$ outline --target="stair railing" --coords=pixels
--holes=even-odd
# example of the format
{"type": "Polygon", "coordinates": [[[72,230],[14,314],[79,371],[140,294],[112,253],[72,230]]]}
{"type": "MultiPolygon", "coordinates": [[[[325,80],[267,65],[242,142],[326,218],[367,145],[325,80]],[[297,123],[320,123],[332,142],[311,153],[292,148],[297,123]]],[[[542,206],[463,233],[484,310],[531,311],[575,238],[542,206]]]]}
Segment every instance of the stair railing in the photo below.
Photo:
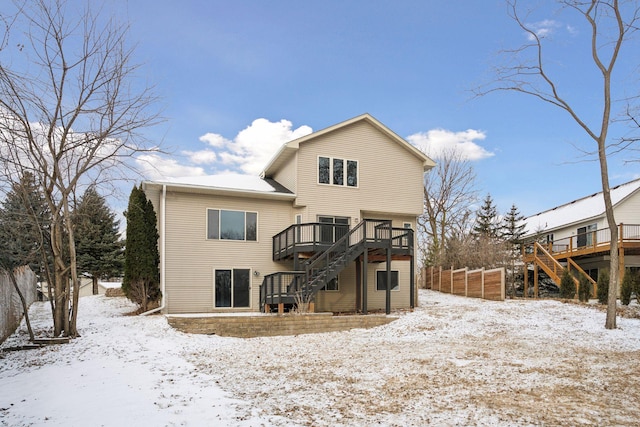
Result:
{"type": "Polygon", "coordinates": [[[306,278],[306,284],[308,291],[313,293],[315,285],[322,279],[325,283],[331,279],[329,276],[337,273],[341,270],[343,266],[339,266],[341,256],[346,255],[350,248],[357,247],[369,240],[384,241],[388,241],[391,236],[391,221],[387,220],[373,220],[365,219],[338,240],[330,247],[326,250],[316,254],[304,263],[306,278]]]}

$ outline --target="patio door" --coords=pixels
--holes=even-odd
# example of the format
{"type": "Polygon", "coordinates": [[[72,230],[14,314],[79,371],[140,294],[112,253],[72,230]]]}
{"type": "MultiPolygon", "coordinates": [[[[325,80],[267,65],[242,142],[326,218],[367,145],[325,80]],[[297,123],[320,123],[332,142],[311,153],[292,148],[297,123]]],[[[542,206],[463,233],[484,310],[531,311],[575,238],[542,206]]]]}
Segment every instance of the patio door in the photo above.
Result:
{"type": "Polygon", "coordinates": [[[585,227],[581,227],[577,229],[577,247],[581,247],[590,246],[594,244],[593,238],[594,234],[593,232],[597,230],[597,224],[591,224],[585,227]]]}
{"type": "Polygon", "coordinates": [[[320,243],[333,243],[348,233],[349,227],[349,217],[318,216],[318,222],[321,223],[320,230],[320,243]]]}
{"type": "Polygon", "coordinates": [[[214,273],[214,295],[216,308],[246,308],[250,307],[250,269],[216,269],[214,273]]]}

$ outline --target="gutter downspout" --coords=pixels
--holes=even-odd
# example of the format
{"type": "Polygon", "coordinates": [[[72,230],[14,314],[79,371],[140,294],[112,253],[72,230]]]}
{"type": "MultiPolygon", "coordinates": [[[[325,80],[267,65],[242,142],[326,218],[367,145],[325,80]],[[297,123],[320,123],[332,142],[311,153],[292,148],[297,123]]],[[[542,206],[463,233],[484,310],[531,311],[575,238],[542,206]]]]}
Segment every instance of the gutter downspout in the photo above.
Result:
{"type": "Polygon", "coordinates": [[[161,293],[161,305],[158,307],[140,314],[142,317],[162,310],[165,308],[166,301],[165,292],[166,288],[165,283],[165,249],[166,235],[165,237],[166,221],[165,217],[166,209],[166,185],[162,184],[162,192],[160,202],[160,209],[161,219],[160,223],[161,233],[160,257],[161,267],[160,277],[161,293]]]}

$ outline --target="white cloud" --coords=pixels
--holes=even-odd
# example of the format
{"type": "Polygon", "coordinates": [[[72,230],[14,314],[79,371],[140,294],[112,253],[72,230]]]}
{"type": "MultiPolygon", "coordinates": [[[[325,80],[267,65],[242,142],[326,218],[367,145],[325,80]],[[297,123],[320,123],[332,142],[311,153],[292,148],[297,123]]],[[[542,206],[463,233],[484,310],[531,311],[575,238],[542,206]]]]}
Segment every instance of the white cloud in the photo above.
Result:
{"type": "Polygon", "coordinates": [[[485,132],[477,130],[471,129],[459,132],[454,132],[444,129],[434,129],[426,132],[421,132],[410,135],[406,138],[411,144],[419,148],[432,158],[436,160],[443,157],[446,153],[453,151],[459,152],[464,159],[472,161],[480,160],[486,158],[491,157],[495,154],[488,151],[477,143],[478,140],[484,140],[486,136],[485,132]]]}
{"type": "Polygon", "coordinates": [[[310,134],[313,130],[308,126],[304,125],[294,129],[291,122],[284,119],[277,122],[271,122],[263,117],[255,120],[232,139],[228,139],[219,134],[209,132],[199,137],[199,141],[207,145],[203,150],[186,151],[180,152],[187,160],[186,164],[180,164],[175,158],[169,159],[154,155],[139,156],[136,161],[142,169],[145,176],[151,179],[158,179],[168,177],[200,176],[212,173],[221,174],[220,166],[224,166],[225,170],[231,172],[239,172],[255,175],[259,174],[283,144],[294,139],[310,134]],[[213,171],[205,170],[206,166],[213,166],[213,171]]]}
{"type": "MultiPolygon", "coordinates": [[[[290,121],[284,119],[277,122],[271,122],[264,118],[260,118],[253,121],[251,125],[246,128],[239,133],[231,144],[227,144],[227,159],[238,164],[239,169],[247,173],[256,174],[262,171],[272,157],[283,144],[294,139],[310,134],[313,130],[308,126],[302,126],[294,130],[290,121]]],[[[226,153],[220,153],[221,156],[226,153]]]]}
{"type": "Polygon", "coordinates": [[[145,154],[137,157],[135,161],[145,177],[153,180],[156,179],[161,180],[170,177],[193,176],[200,176],[205,175],[204,169],[200,167],[184,165],[179,164],[175,159],[164,158],[156,154],[145,154]]]}
{"type": "MultiPolygon", "coordinates": [[[[552,20],[544,20],[529,24],[528,27],[536,34],[538,38],[545,38],[550,36],[554,33],[556,29],[563,27],[559,22],[552,20]]],[[[535,37],[531,34],[528,34],[527,37],[530,41],[534,41],[535,37]]]]}
{"type": "Polygon", "coordinates": [[[183,151],[182,153],[187,156],[192,163],[197,164],[210,164],[215,162],[217,158],[216,152],[206,149],[208,150],[192,151],[183,151]]]}
{"type": "Polygon", "coordinates": [[[212,133],[207,133],[199,138],[200,142],[204,142],[213,147],[222,147],[232,142],[218,134],[212,133]]]}

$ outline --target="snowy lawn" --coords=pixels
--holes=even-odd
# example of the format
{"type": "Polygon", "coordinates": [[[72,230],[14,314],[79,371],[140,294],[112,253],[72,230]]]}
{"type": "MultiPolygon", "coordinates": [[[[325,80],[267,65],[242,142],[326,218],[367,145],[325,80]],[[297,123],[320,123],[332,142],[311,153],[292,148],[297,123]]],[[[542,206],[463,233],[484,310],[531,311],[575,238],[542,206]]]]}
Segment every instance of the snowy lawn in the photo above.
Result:
{"type": "MultiPolygon", "coordinates": [[[[637,404],[640,400],[640,320],[619,318],[617,331],[604,330],[605,313],[589,307],[553,301],[521,301],[489,302],[420,290],[420,307],[388,325],[366,330],[296,336],[245,339],[183,334],[170,328],[163,316],[137,317],[124,315],[135,308],[123,298],[87,297],[80,300],[79,329],[82,336],[68,344],[38,349],[0,353],[0,425],[5,426],[183,426],[355,426],[463,426],[638,425],[637,404]]],[[[30,311],[36,330],[50,329],[50,308],[44,303],[35,303],[30,311]]],[[[27,343],[24,325],[2,347],[27,343]]]]}

